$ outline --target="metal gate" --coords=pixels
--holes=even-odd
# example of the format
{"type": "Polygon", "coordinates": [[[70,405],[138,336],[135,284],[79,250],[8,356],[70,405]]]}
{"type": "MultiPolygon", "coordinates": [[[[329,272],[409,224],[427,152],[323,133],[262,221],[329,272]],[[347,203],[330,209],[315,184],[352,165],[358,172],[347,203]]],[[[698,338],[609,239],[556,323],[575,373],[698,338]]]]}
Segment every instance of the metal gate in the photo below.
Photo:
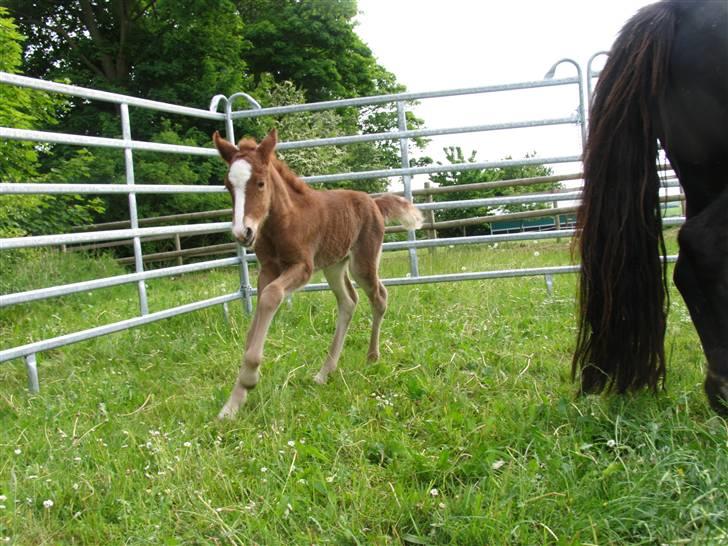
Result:
{"type": "MultiPolygon", "coordinates": [[[[579,162],[586,133],[585,105],[591,90],[592,62],[596,55],[589,60],[586,77],[576,61],[564,59],[556,63],[543,80],[440,91],[383,95],[315,103],[264,108],[246,93],[213,97],[209,110],[196,109],[4,73],[0,73],[0,84],[18,86],[118,105],[122,138],[116,139],[0,127],[1,139],[123,149],[126,172],[126,184],[62,184],[0,183],[0,195],[37,194],[126,194],[131,228],[0,239],[0,260],[4,250],[133,239],[135,273],[27,291],[0,295],[0,307],[29,302],[129,283],[137,284],[139,313],[136,317],[23,345],[0,350],[0,362],[25,358],[31,392],[39,389],[36,355],[41,352],[213,306],[240,300],[250,313],[255,290],[250,283],[248,263],[256,258],[239,245],[237,256],[145,271],[141,242],[144,237],[180,234],[188,235],[229,231],[230,222],[139,228],[136,198],[139,194],[226,192],[223,186],[136,184],[134,172],[134,152],[139,150],[216,157],[216,149],[144,142],[131,139],[129,108],[140,108],[219,122],[229,140],[236,141],[232,121],[245,118],[394,103],[398,116],[398,131],[279,143],[279,150],[360,143],[386,140],[399,141],[401,168],[302,177],[310,184],[324,184],[338,181],[401,177],[406,198],[413,199],[412,176],[441,172],[532,165],[553,165],[579,162]],[[581,139],[575,138],[573,155],[554,157],[411,167],[408,155],[408,139],[421,137],[518,129],[559,125],[579,126],[581,139]],[[567,116],[508,123],[428,129],[408,129],[405,115],[407,103],[437,98],[512,92],[517,90],[555,87],[566,86],[573,90],[575,113],[567,116]],[[240,269],[240,290],[157,312],[149,313],[145,284],[148,280],[221,267],[235,267],[240,269]],[[553,77],[556,67],[562,63],[573,64],[578,76],[558,79],[553,77]],[[245,100],[247,108],[234,111],[233,106],[245,100]]],[[[416,239],[414,231],[408,232],[406,241],[384,243],[383,251],[407,249],[410,271],[407,277],[382,279],[387,286],[525,276],[544,276],[550,288],[552,275],[578,271],[577,265],[422,276],[418,272],[417,249],[430,247],[572,237],[574,229],[559,229],[555,230],[439,239],[416,239]]],[[[424,211],[439,209],[506,205],[516,203],[552,203],[578,200],[581,191],[576,188],[570,191],[473,200],[418,203],[417,207],[424,211]]],[[[327,284],[309,284],[304,291],[325,289],[327,284]]],[[[680,223],[682,218],[666,219],[665,226],[680,223]]],[[[572,176],[550,177],[554,181],[576,178],[572,176]]]]}

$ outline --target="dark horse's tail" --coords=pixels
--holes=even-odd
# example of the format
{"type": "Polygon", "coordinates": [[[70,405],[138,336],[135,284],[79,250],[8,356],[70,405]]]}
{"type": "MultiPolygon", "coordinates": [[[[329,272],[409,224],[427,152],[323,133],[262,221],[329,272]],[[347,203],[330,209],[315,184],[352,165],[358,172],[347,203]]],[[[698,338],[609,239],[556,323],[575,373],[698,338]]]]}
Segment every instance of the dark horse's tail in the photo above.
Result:
{"type": "Polygon", "coordinates": [[[584,190],[577,220],[580,232],[578,246],[581,255],[580,316],[576,351],[573,359],[572,377],[579,376],[582,393],[593,393],[612,390],[622,393],[648,386],[655,390],[665,378],[664,339],[667,313],[666,270],[661,258],[665,253],[659,197],[659,179],[656,167],[657,137],[655,122],[656,100],[664,87],[675,26],[673,7],[668,1],[644,7],[622,29],[597,84],[591,109],[588,141],[584,154],[584,190]]]}

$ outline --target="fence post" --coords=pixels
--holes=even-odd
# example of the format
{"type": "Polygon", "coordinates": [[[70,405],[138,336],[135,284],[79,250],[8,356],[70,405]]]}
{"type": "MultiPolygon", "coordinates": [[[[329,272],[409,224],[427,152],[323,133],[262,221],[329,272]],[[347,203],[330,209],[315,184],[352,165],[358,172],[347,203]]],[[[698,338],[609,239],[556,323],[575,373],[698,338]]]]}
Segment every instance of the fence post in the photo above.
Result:
{"type": "Polygon", "coordinates": [[[547,294],[550,296],[553,296],[553,275],[551,274],[547,274],[544,276],[547,290],[547,294]]]}
{"type": "Polygon", "coordinates": [[[592,68],[594,61],[597,57],[604,55],[604,56],[608,56],[609,52],[605,50],[594,53],[589,59],[587,63],[586,78],[587,102],[587,107],[588,109],[591,105],[593,93],[593,77],[597,75],[592,68]]]}
{"type": "Polygon", "coordinates": [[[31,393],[39,393],[39,383],[37,366],[36,355],[34,354],[30,354],[25,357],[29,385],[29,389],[31,393]]]}
{"type": "MultiPolygon", "coordinates": [[[[557,232],[561,230],[561,222],[560,215],[558,210],[559,206],[558,201],[553,201],[552,204],[553,208],[556,212],[556,215],[554,217],[554,228],[557,232]]],[[[557,238],[556,240],[558,244],[561,242],[561,238],[557,238]]],[[[555,193],[559,190],[552,190],[553,193],[555,193]]]]}
{"type": "Polygon", "coordinates": [[[578,109],[578,120],[581,132],[582,154],[586,147],[587,131],[584,95],[584,86],[585,84],[581,67],[575,60],[568,58],[564,58],[553,64],[549,71],[545,74],[544,79],[553,79],[557,67],[561,64],[567,63],[572,65],[576,68],[578,81],[579,102],[578,109]]]}
{"type": "MultiPolygon", "coordinates": [[[[177,252],[181,252],[182,248],[181,247],[181,239],[179,234],[175,234],[175,248],[177,252]]],[[[177,258],[177,264],[179,265],[183,265],[183,258],[180,254],[177,258]]]]}
{"type": "MultiPolygon", "coordinates": [[[[210,111],[216,111],[218,103],[221,99],[225,104],[225,113],[226,135],[228,141],[235,143],[234,127],[232,117],[232,105],[234,100],[239,97],[245,98],[251,104],[254,109],[261,109],[261,105],[246,93],[236,93],[228,97],[219,94],[211,99],[210,111]]],[[[240,289],[243,307],[246,314],[252,314],[253,309],[252,300],[252,287],[250,283],[250,276],[247,259],[247,252],[244,246],[239,243],[237,245],[237,255],[240,260],[240,289]]]]}
{"type": "MultiPolygon", "coordinates": [[[[426,222],[432,226],[435,224],[434,210],[430,209],[425,212],[426,222]]],[[[437,230],[433,227],[425,232],[428,239],[437,239],[437,230]]],[[[427,193],[426,202],[431,203],[434,201],[431,193],[427,193]]],[[[429,248],[430,256],[434,256],[436,248],[437,247],[433,246],[429,248]]],[[[430,189],[431,185],[430,181],[426,181],[424,184],[424,189],[430,189]]]]}
{"type": "MultiPolygon", "coordinates": [[[[132,148],[127,145],[124,149],[126,180],[127,185],[134,186],[135,183],[132,148]]],[[[128,104],[122,103],[120,106],[123,139],[128,143],[132,139],[131,134],[128,104]]],[[[135,271],[140,274],[144,271],[142,250],[140,237],[133,237],[133,243],[135,263],[135,271]]],[[[130,223],[132,229],[139,229],[137,210],[136,194],[130,191],[128,196],[130,223]]],[[[140,309],[141,315],[148,315],[148,306],[145,282],[142,280],[137,283],[140,303],[140,309]]]]}
{"type": "MultiPolygon", "coordinates": [[[[405,137],[399,140],[400,144],[401,166],[406,169],[410,167],[409,163],[408,148],[408,139],[405,137]]],[[[407,130],[407,125],[404,104],[402,101],[397,101],[398,125],[398,129],[402,132],[407,130]]],[[[419,277],[419,272],[417,255],[415,248],[409,248],[410,271],[411,277],[419,277]]],[[[411,202],[413,201],[411,182],[411,175],[403,174],[404,197],[411,202]]],[[[408,241],[412,241],[416,240],[415,230],[407,230],[407,237],[408,241]]]]}

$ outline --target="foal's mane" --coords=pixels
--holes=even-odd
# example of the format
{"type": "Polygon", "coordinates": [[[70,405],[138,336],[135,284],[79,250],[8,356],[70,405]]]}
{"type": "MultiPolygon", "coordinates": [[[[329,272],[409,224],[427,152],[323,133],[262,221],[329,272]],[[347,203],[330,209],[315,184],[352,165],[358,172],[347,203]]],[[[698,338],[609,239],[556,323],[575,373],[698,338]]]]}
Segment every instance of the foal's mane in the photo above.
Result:
{"type": "Polygon", "coordinates": [[[307,184],[296,175],[288,166],[285,162],[274,156],[272,159],[271,164],[273,166],[284,181],[292,190],[298,193],[302,193],[308,189],[307,184]]]}

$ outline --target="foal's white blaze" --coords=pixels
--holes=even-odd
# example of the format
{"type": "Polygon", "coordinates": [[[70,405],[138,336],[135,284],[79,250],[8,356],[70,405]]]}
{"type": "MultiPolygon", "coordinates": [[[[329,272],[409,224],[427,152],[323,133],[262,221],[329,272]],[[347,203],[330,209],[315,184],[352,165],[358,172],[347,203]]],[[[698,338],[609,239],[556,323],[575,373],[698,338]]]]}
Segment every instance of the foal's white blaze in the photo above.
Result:
{"type": "Polygon", "coordinates": [[[243,221],[245,201],[245,189],[252,173],[251,165],[246,160],[236,160],[230,167],[228,174],[228,179],[233,189],[234,207],[232,230],[235,237],[239,239],[243,239],[244,229],[243,221]]]}

